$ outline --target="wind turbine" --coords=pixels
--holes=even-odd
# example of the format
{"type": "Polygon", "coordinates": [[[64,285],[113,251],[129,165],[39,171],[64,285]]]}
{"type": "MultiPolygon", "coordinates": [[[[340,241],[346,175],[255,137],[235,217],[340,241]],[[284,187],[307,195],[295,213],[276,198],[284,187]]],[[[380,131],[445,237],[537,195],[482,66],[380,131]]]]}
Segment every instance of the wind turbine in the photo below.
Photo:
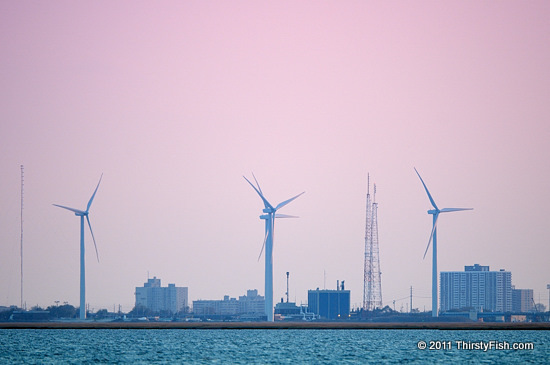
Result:
{"type": "Polygon", "coordinates": [[[438,317],[438,290],[437,285],[438,281],[437,274],[437,233],[436,229],[439,215],[441,213],[453,212],[467,210],[473,210],[473,208],[447,208],[439,209],[436,204],[423,180],[417,170],[414,168],[424,187],[431,203],[434,209],[428,210],[427,213],[433,215],[433,226],[427,247],[423,259],[425,257],[433,239],[432,270],[432,317],[438,317]]]}
{"type": "Polygon", "coordinates": [[[99,259],[96,242],[93,233],[88,214],[92,203],[96,193],[98,189],[102,178],[102,174],[99,181],[97,186],[88,203],[85,211],[64,206],[55,204],[52,205],[65,209],[66,209],[75,213],[75,215],[80,217],[80,286],[80,319],[82,320],[86,319],[85,294],[85,256],[84,233],[84,217],[86,218],[94,243],[94,245],[98,262],[99,262],[99,259]]]}
{"type": "Polygon", "coordinates": [[[253,176],[257,186],[256,188],[246,177],[242,176],[253,188],[258,193],[264,204],[263,214],[259,218],[265,220],[265,235],[263,245],[258,260],[259,260],[265,247],[265,312],[267,316],[267,321],[273,322],[273,261],[272,254],[273,250],[274,228],[275,218],[297,218],[299,217],[275,213],[281,208],[293,201],[306,192],[303,192],[291,198],[280,203],[275,208],[270,204],[264,196],[259,184],[254,175],[253,176]]]}

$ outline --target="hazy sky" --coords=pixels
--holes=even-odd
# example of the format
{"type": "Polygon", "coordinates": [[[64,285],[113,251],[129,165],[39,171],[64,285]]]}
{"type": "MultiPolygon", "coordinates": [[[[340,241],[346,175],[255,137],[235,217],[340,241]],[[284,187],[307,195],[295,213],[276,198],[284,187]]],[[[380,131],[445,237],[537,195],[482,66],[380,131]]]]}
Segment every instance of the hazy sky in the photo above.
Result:
{"type": "Polygon", "coordinates": [[[94,310],[120,304],[129,311],[135,303],[134,290],[151,276],[189,288],[189,300],[236,297],[255,287],[264,295],[264,261],[257,261],[264,235],[264,223],[259,218],[264,204],[242,177],[256,175],[267,198],[275,204],[306,190],[305,194],[280,211],[301,217],[277,221],[274,249],[274,299],[278,302],[285,292],[285,272],[290,271],[290,298],[305,303],[308,289],[323,288],[336,288],[336,280],[345,280],[354,307],[362,305],[362,292],[367,171],[377,189],[383,303],[405,308],[410,286],[414,286],[414,307],[431,309],[431,252],[422,260],[432,225],[429,201],[413,168],[417,167],[439,207],[471,207],[475,210],[442,215],[438,224],[439,270],[454,271],[476,263],[510,271],[515,287],[534,289],[535,300],[548,304],[550,241],[550,118],[550,2],[546,1],[272,1],[79,1],[0,1],[0,251],[0,305],[20,304],[20,164],[25,165],[24,254],[24,299],[28,306],[50,306],[57,300],[79,306],[79,218],[51,203],[84,209],[102,172],[104,176],[89,215],[101,257],[97,263],[90,234],[86,231],[87,301],[94,310]]]}

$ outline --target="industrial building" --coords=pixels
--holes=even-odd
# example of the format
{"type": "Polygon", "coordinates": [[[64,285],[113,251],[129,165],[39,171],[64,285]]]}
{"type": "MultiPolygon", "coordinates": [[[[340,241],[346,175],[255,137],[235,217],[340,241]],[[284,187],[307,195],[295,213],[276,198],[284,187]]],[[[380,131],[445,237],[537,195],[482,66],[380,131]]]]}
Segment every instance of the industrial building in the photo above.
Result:
{"type": "Polygon", "coordinates": [[[265,315],[265,298],[259,295],[256,289],[252,290],[247,290],[247,294],[244,296],[239,296],[239,299],[231,298],[226,295],[223,300],[199,300],[193,301],[193,313],[198,316],[233,316],[246,314],[255,315],[265,315]]]}
{"type": "Polygon", "coordinates": [[[135,295],[136,299],[136,307],[141,306],[145,307],[153,311],[167,311],[174,313],[185,311],[188,306],[188,287],[176,287],[175,284],[169,284],[168,287],[161,287],[161,280],[154,277],[148,280],[143,287],[136,287],[135,295]]]}
{"type": "Polygon", "coordinates": [[[313,313],[309,313],[307,305],[302,305],[298,306],[295,302],[284,302],[281,298],[281,301],[275,305],[274,315],[276,321],[311,321],[316,319],[318,317],[313,313]]]}
{"type": "Polygon", "coordinates": [[[285,320],[286,321],[294,321],[301,320],[310,321],[316,319],[316,314],[308,312],[307,305],[303,305],[297,306],[295,302],[290,302],[289,297],[289,272],[286,272],[287,286],[285,296],[286,294],[286,303],[282,297],[281,301],[275,305],[274,315],[274,319],[277,321],[285,320]]]}
{"type": "Polygon", "coordinates": [[[476,264],[472,266],[465,266],[465,272],[440,272],[441,313],[454,310],[471,309],[481,312],[508,312],[512,311],[512,296],[511,273],[502,269],[499,271],[490,271],[488,266],[483,266],[476,264]]]}
{"type": "Polygon", "coordinates": [[[324,289],[308,290],[308,312],[314,313],[320,319],[334,320],[348,318],[350,314],[350,291],[345,289],[343,280],[341,284],[337,283],[337,290],[328,290],[324,289]]]}

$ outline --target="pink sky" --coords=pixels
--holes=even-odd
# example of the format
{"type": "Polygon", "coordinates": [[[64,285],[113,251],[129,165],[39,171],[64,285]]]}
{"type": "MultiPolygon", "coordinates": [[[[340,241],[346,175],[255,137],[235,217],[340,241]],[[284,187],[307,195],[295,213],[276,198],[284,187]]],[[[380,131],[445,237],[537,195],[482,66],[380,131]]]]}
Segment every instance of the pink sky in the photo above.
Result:
{"type": "MultiPolygon", "coordinates": [[[[169,283],[189,287],[189,299],[221,299],[225,294],[236,297],[256,287],[263,296],[263,261],[257,261],[263,239],[262,202],[241,176],[255,173],[267,197],[275,204],[305,190],[306,194],[282,210],[301,219],[278,221],[274,249],[275,300],[285,295],[285,271],[290,271],[291,299],[305,303],[308,289],[323,287],[323,271],[330,289],[341,279],[352,292],[352,306],[362,304],[366,177],[368,171],[377,188],[383,304],[408,296],[413,285],[416,308],[431,308],[431,253],[422,261],[431,228],[430,204],[412,167],[417,167],[440,207],[473,207],[475,211],[442,216],[439,225],[439,270],[454,271],[475,263],[511,270],[513,285],[534,289],[536,300],[548,304],[550,238],[548,182],[550,178],[550,68],[550,5],[547,1],[343,2],[203,2],[18,1],[0,3],[0,137],[0,207],[0,305],[19,304],[20,164],[25,164],[25,300],[28,305],[52,305],[56,299],[78,305],[79,268],[79,220],[51,203],[84,208],[102,172],[104,176],[90,215],[102,262],[95,261],[91,236],[87,233],[87,300],[95,310],[121,304],[126,311],[134,307],[134,288],[154,275],[169,283]]],[[[396,301],[397,310],[408,301],[396,301]]]]}

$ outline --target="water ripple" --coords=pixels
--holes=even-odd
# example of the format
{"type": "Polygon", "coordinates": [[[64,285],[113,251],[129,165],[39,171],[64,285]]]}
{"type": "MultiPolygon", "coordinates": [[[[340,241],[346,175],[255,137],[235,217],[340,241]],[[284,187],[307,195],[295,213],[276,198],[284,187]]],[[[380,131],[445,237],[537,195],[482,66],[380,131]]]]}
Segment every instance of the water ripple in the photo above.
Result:
{"type": "Polygon", "coordinates": [[[0,334],[0,364],[55,364],[59,363],[76,364],[166,364],[170,363],[189,364],[291,364],[299,363],[312,364],[410,364],[489,363],[544,364],[550,351],[550,333],[546,331],[450,331],[428,330],[221,330],[156,329],[138,330],[124,329],[68,330],[1,329],[0,334]],[[477,342],[481,341],[534,342],[534,350],[459,350],[455,341],[477,342]],[[418,341],[451,341],[453,348],[438,350],[421,350],[417,348],[418,341]]]}

